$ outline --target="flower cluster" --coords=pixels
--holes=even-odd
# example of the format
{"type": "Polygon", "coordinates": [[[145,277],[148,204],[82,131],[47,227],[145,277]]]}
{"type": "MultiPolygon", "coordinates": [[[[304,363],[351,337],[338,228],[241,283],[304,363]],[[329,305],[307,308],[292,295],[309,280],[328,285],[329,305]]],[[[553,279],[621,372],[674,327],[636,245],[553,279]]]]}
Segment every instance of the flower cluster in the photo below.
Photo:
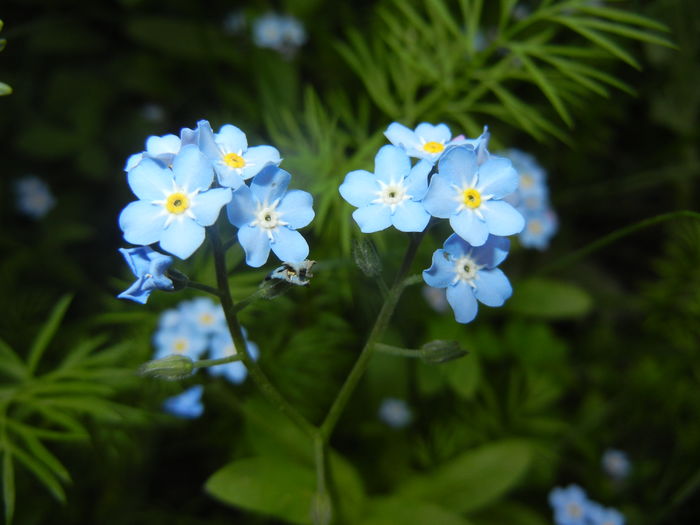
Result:
{"type": "Polygon", "coordinates": [[[554,519],[555,525],[624,525],[625,521],[624,516],[616,509],[604,507],[593,501],[589,500],[584,490],[575,484],[564,488],[555,487],[549,494],[549,501],[554,513],[554,519]]]}
{"type": "Polygon", "coordinates": [[[518,176],[510,160],[490,154],[487,149],[489,134],[487,130],[477,139],[468,139],[461,135],[454,138],[446,124],[433,125],[423,122],[413,130],[394,122],[384,133],[393,144],[383,146],[376,155],[374,173],[359,169],[348,173],[339,190],[344,199],[357,208],[352,215],[363,233],[377,232],[392,226],[403,232],[422,232],[432,218],[448,219],[455,233],[446,240],[443,249],[434,252],[432,267],[422,272],[427,285],[447,289],[447,299],[459,323],[469,323],[477,314],[477,300],[489,306],[501,306],[512,291],[506,276],[495,267],[506,258],[510,242],[503,237],[521,232],[525,223],[521,214],[504,199],[518,188],[518,176]],[[412,166],[410,157],[418,159],[412,166]]]}
{"type": "Polygon", "coordinates": [[[549,191],[546,181],[547,176],[546,172],[536,161],[533,156],[515,149],[503,151],[502,155],[510,159],[519,175],[519,185],[517,191],[506,198],[524,217],[526,222],[525,228],[519,235],[519,240],[523,246],[543,250],[548,247],[551,237],[556,233],[558,224],[556,215],[549,202],[549,191]]]}
{"type": "Polygon", "coordinates": [[[233,125],[225,125],[215,134],[207,121],[200,121],[195,129],[184,128],[179,135],[152,136],[147,139],[145,151],[130,156],[125,167],[129,185],[138,199],[125,207],[118,220],[127,242],[142,246],[158,243],[161,249],[182,259],[189,258],[205,240],[205,228],[214,224],[225,206],[229,220],[238,230],[238,239],[246,254],[246,263],[257,268],[266,262],[271,250],[283,261],[296,263],[304,260],[308,254],[308,244],[296,230],[309,224],[314,215],[311,195],[301,191],[286,191],[291,175],[278,167],[282,159],[277,149],[267,145],[249,147],[245,133],[233,125]]]}

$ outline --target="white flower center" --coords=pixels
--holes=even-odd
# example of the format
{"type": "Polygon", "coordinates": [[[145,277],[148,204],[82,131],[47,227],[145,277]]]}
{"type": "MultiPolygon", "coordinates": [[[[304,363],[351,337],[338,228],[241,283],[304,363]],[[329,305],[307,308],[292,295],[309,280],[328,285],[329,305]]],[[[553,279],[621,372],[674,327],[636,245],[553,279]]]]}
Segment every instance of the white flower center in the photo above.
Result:
{"type": "Polygon", "coordinates": [[[389,207],[392,213],[406,200],[412,199],[411,195],[407,193],[407,189],[404,185],[404,180],[396,182],[392,180],[388,183],[379,180],[380,189],[375,194],[378,196],[371,202],[381,204],[389,207]]]}
{"type": "Polygon", "coordinates": [[[476,288],[475,280],[479,270],[483,268],[483,265],[478,265],[470,255],[464,255],[464,256],[457,258],[454,263],[455,278],[453,282],[461,281],[469,284],[472,288],[476,288]]]}
{"type": "Polygon", "coordinates": [[[255,215],[255,220],[250,225],[254,227],[258,227],[264,229],[272,242],[274,231],[280,226],[284,226],[289,223],[281,220],[282,213],[278,212],[276,209],[280,201],[278,198],[273,203],[268,205],[267,203],[261,204],[259,202],[255,215]]]}

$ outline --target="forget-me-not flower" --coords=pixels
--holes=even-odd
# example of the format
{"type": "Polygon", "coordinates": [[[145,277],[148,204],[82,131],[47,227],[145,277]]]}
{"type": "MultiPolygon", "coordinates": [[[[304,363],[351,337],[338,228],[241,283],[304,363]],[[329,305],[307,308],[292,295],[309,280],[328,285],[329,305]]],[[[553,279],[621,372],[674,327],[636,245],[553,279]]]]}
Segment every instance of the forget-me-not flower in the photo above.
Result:
{"type": "Polygon", "coordinates": [[[172,280],[165,275],[165,271],[169,268],[173,261],[172,257],[160,253],[148,247],[135,247],[137,248],[119,249],[137,280],[125,291],[119,294],[117,298],[129,299],[142,304],[146,303],[151,292],[156,289],[167,290],[174,290],[172,280]]]}
{"type": "Polygon", "coordinates": [[[202,385],[195,385],[178,395],[166,399],[163,404],[163,409],[167,412],[179,417],[190,419],[196,419],[203,413],[204,407],[201,399],[203,391],[202,385]]]}
{"type": "Polygon", "coordinates": [[[289,55],[295,52],[297,48],[304,44],[307,38],[306,32],[301,22],[297,19],[289,15],[281,15],[274,13],[267,13],[257,18],[253,23],[253,41],[259,47],[273,49],[282,53],[289,55]]]}
{"type": "Polygon", "coordinates": [[[191,324],[194,329],[205,335],[212,335],[222,330],[226,329],[226,324],[224,312],[222,306],[207,297],[200,297],[180,303],[178,309],[184,322],[191,324]]]}
{"type": "Polygon", "coordinates": [[[208,344],[207,335],[188,323],[186,318],[182,320],[186,321],[174,326],[164,327],[159,327],[153,337],[153,341],[156,351],[154,355],[154,359],[159,359],[173,354],[186,356],[192,359],[197,359],[206,351],[208,344]]]}
{"type": "Polygon", "coordinates": [[[478,163],[477,154],[470,146],[460,146],[451,147],[440,160],[438,164],[438,171],[431,179],[429,188],[423,202],[426,209],[431,215],[440,218],[449,218],[450,224],[456,233],[471,245],[478,246],[484,243],[490,234],[504,236],[515,234],[523,229],[525,222],[521,214],[511,205],[501,199],[517,188],[518,176],[509,159],[490,155],[482,164],[478,163]]]}
{"type": "Polygon", "coordinates": [[[276,166],[280,164],[281,158],[278,149],[268,145],[249,147],[245,133],[235,126],[229,124],[222,126],[218,133],[214,134],[208,121],[199,121],[197,129],[199,146],[202,152],[211,160],[219,182],[222,186],[237,189],[247,180],[258,174],[262,169],[271,164],[276,166]]]}
{"type": "Polygon", "coordinates": [[[443,248],[434,252],[431,267],[423,272],[423,278],[428,285],[437,288],[446,288],[446,298],[454,312],[456,321],[460,323],[469,323],[475,318],[478,308],[477,300],[488,306],[502,306],[512,293],[512,288],[506,276],[500,269],[496,268],[507,256],[509,248],[509,240],[503,237],[489,236],[485,243],[477,247],[469,244],[454,233],[445,242],[443,248]]]}
{"type": "Polygon", "coordinates": [[[566,488],[555,487],[549,494],[549,501],[554,511],[554,519],[556,525],[588,525],[587,519],[591,503],[588,499],[583,489],[576,485],[570,485],[566,488]]]}
{"type": "Polygon", "coordinates": [[[428,187],[427,177],[432,167],[428,161],[421,161],[411,168],[410,160],[406,153],[396,146],[386,145],[381,148],[375,158],[375,170],[374,174],[364,170],[356,170],[347,174],[339,190],[344,199],[357,208],[353,213],[353,217],[363,233],[371,233],[385,229],[392,225],[402,232],[423,232],[431,217],[420,201],[424,196],[428,187]]]}
{"type": "Polygon", "coordinates": [[[587,525],[625,525],[625,520],[624,515],[615,509],[604,507],[596,503],[590,502],[587,509],[587,525]]]}
{"type": "Polygon", "coordinates": [[[433,125],[429,123],[421,123],[413,130],[394,121],[387,129],[384,134],[393,145],[400,147],[410,156],[428,161],[434,164],[451,144],[467,145],[483,155],[488,144],[489,134],[486,128],[481,136],[476,139],[468,139],[461,135],[453,139],[449,127],[445,124],[433,125]]]}
{"type": "Polygon", "coordinates": [[[31,218],[37,220],[45,216],[55,205],[55,199],[48,185],[42,180],[36,176],[28,175],[15,181],[14,188],[17,200],[16,205],[18,211],[31,218]]]}
{"type": "Polygon", "coordinates": [[[162,249],[183,259],[188,257],[203,243],[205,236],[204,227],[214,224],[222,207],[231,200],[231,190],[227,188],[210,189],[214,174],[210,161],[203,155],[195,145],[187,145],[174,157],[172,170],[149,158],[144,159],[128,173],[128,182],[135,195],[140,199],[127,205],[119,217],[119,223],[126,241],[138,245],[147,245],[159,242],[162,249]]]}
{"type": "MultiPolygon", "coordinates": [[[[211,348],[211,359],[219,359],[229,357],[236,354],[237,350],[229,332],[227,329],[219,332],[212,337],[211,348]]],[[[209,367],[209,371],[212,375],[224,377],[232,383],[239,384],[243,382],[247,375],[247,370],[244,364],[240,360],[225,364],[209,367]]],[[[246,345],[247,351],[253,359],[257,359],[259,355],[259,349],[257,344],[248,340],[246,330],[242,329],[246,345]]]]}
{"type": "Polygon", "coordinates": [[[607,475],[616,480],[621,480],[627,478],[631,469],[631,465],[627,454],[623,451],[612,449],[607,449],[604,453],[601,460],[603,469],[607,475]]]}
{"type": "Polygon", "coordinates": [[[254,177],[250,186],[244,185],[235,190],[227,209],[228,218],[232,224],[238,228],[238,239],[246,254],[246,262],[249,266],[256,267],[262,266],[267,260],[271,249],[283,261],[295,263],[305,260],[309,252],[309,248],[305,239],[296,230],[309,224],[314,216],[312,196],[307,192],[299,190],[286,191],[292,175],[276,166],[270,165],[254,177]]]}
{"type": "Polygon", "coordinates": [[[382,400],[378,413],[380,420],[389,426],[395,428],[403,428],[410,424],[413,418],[413,414],[407,404],[404,400],[389,397],[382,400]]]}

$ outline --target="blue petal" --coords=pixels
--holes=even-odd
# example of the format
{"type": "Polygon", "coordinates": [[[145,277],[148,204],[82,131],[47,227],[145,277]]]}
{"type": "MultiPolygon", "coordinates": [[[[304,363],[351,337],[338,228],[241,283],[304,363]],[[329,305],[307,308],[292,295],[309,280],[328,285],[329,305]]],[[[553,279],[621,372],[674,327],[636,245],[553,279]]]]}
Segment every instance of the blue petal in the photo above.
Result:
{"type": "Polygon", "coordinates": [[[407,200],[397,207],[391,217],[392,223],[398,230],[405,232],[422,232],[426,227],[430,219],[430,215],[421,203],[407,200]]]}
{"type": "Polygon", "coordinates": [[[189,218],[177,218],[161,233],[160,244],[162,249],[177,256],[182,259],[188,258],[203,242],[205,238],[205,232],[204,227],[198,224],[193,220],[189,218]]]}
{"type": "Polygon", "coordinates": [[[149,296],[153,289],[144,289],[143,285],[144,281],[144,278],[140,278],[132,284],[128,289],[116,296],[121,299],[128,299],[141,304],[146,304],[147,300],[149,296]]]}
{"type": "Polygon", "coordinates": [[[502,201],[488,201],[479,207],[488,225],[489,232],[495,235],[502,236],[512,235],[520,232],[523,230],[525,223],[524,217],[514,208],[506,202],[502,201]]]}
{"type": "Polygon", "coordinates": [[[285,227],[280,227],[276,229],[274,236],[274,242],[270,243],[270,247],[277,257],[281,260],[285,262],[297,263],[305,260],[309,253],[309,248],[307,243],[303,236],[298,232],[285,227]]]}
{"type": "Polygon", "coordinates": [[[432,164],[426,160],[420,160],[411,170],[405,181],[406,189],[407,193],[411,196],[414,201],[420,201],[426,194],[428,187],[428,176],[432,168],[432,164]]]}
{"type": "Polygon", "coordinates": [[[488,306],[495,307],[502,306],[507,299],[512,295],[512,288],[505,274],[499,268],[488,270],[483,270],[478,271],[475,283],[477,287],[475,294],[476,298],[484,304],[488,306]]]}
{"type": "MultiPolygon", "coordinates": [[[[199,129],[194,130],[189,128],[182,128],[180,132],[180,146],[182,147],[191,144],[198,144],[199,133],[199,129]]],[[[200,122],[205,122],[208,124],[205,120],[200,122]]]]}
{"type": "Polygon", "coordinates": [[[231,153],[231,152],[239,154],[246,151],[247,147],[247,141],[245,133],[235,126],[228,124],[221,127],[218,134],[215,135],[215,142],[219,145],[221,150],[227,153],[231,153]]]}
{"type": "Polygon", "coordinates": [[[139,247],[137,248],[127,248],[129,249],[120,248],[119,251],[123,256],[134,276],[140,277],[149,271],[151,262],[148,256],[149,250],[154,251],[148,247],[139,247]]]}
{"type": "Polygon", "coordinates": [[[451,285],[455,277],[454,264],[446,250],[438,249],[433,254],[431,267],[423,271],[422,275],[424,280],[429,286],[437,288],[445,288],[451,285]]]}
{"type": "Polygon", "coordinates": [[[455,146],[446,151],[440,159],[438,163],[438,173],[447,178],[451,183],[456,184],[461,187],[470,184],[477,169],[477,158],[475,152],[468,146],[455,146]]]}
{"type": "Polygon", "coordinates": [[[249,187],[244,185],[233,192],[231,200],[227,207],[227,215],[230,222],[235,226],[239,228],[255,220],[255,213],[257,204],[249,187]]]}
{"type": "Polygon", "coordinates": [[[175,155],[179,152],[181,145],[180,138],[173,134],[169,134],[161,137],[157,136],[150,136],[146,142],[146,150],[149,155],[155,157],[166,155],[175,155]]]}
{"type": "Polygon", "coordinates": [[[467,283],[460,282],[455,285],[448,287],[446,295],[448,302],[454,311],[456,322],[464,324],[469,323],[474,319],[477,313],[478,307],[477,301],[474,295],[473,290],[467,283]]]}
{"type": "Polygon", "coordinates": [[[358,207],[363,207],[368,205],[377,197],[377,193],[380,189],[377,183],[374,175],[364,170],[357,170],[348,173],[339,188],[339,192],[344,199],[353,206],[358,207]]]}
{"type": "Polygon", "coordinates": [[[129,171],[127,176],[129,185],[134,193],[139,199],[147,201],[161,200],[172,191],[173,179],[172,172],[151,159],[145,158],[135,167],[129,171]]]}
{"type": "Polygon", "coordinates": [[[256,199],[262,203],[270,204],[283,196],[288,186],[291,176],[289,173],[273,165],[269,165],[253,178],[250,188],[256,199]]]}
{"type": "Polygon", "coordinates": [[[451,139],[451,132],[448,126],[444,124],[433,125],[429,123],[420,123],[415,130],[415,135],[426,142],[436,142],[445,144],[451,139]]]}
{"type": "Polygon", "coordinates": [[[280,153],[276,148],[266,145],[262,145],[249,148],[243,156],[245,163],[246,163],[242,170],[242,178],[246,180],[256,175],[265,167],[270,164],[277,166],[281,163],[280,153]]]}
{"type": "Polygon", "coordinates": [[[238,239],[246,254],[246,263],[252,267],[259,267],[266,263],[269,256],[270,246],[270,242],[266,233],[262,229],[246,225],[241,227],[238,232],[238,239]]]}
{"type": "Polygon", "coordinates": [[[199,194],[192,199],[190,210],[195,217],[196,222],[203,226],[209,226],[215,223],[222,207],[231,201],[231,190],[228,188],[214,188],[199,194]]]}
{"type": "Polygon", "coordinates": [[[476,263],[489,269],[494,268],[506,259],[510,246],[510,240],[506,237],[490,235],[485,244],[472,249],[472,255],[476,263]]]}
{"type": "Polygon", "coordinates": [[[359,208],[353,212],[352,216],[360,228],[363,233],[371,233],[383,230],[392,225],[390,209],[386,206],[381,204],[371,204],[368,206],[359,208]]]}
{"type": "Polygon", "coordinates": [[[411,169],[411,165],[409,157],[402,149],[392,145],[385,145],[380,149],[375,158],[375,177],[379,180],[389,183],[391,181],[397,182],[403,180],[409,173],[411,169]]]}
{"type": "Polygon", "coordinates": [[[143,153],[132,154],[127,160],[124,169],[124,171],[128,172],[138,165],[144,157],[143,153]]]}
{"type": "Polygon", "coordinates": [[[384,134],[389,141],[396,146],[400,146],[406,149],[420,147],[420,142],[415,135],[414,131],[401,124],[395,122],[390,124],[384,134]]]}
{"type": "Polygon", "coordinates": [[[213,131],[208,121],[202,120],[197,123],[197,129],[196,133],[198,138],[198,145],[201,151],[214,163],[220,160],[222,155],[216,143],[213,131]]]}
{"type": "Polygon", "coordinates": [[[457,234],[451,234],[445,242],[443,246],[444,250],[448,253],[455,258],[458,258],[471,253],[476,250],[468,243],[457,234]]]}
{"type": "Polygon", "coordinates": [[[218,182],[222,186],[236,190],[243,185],[244,181],[242,175],[239,174],[237,170],[226,165],[222,162],[216,162],[214,165],[214,169],[216,173],[218,182]]]}
{"type": "Polygon", "coordinates": [[[519,178],[510,160],[502,157],[490,156],[479,168],[477,188],[482,194],[495,196],[494,198],[499,199],[515,191],[518,186],[519,178]]]}
{"type": "Polygon", "coordinates": [[[423,204],[425,208],[432,216],[440,218],[448,218],[456,212],[459,203],[455,199],[455,191],[447,177],[437,172],[432,178],[427,192],[423,200],[423,204]]]}
{"type": "Polygon", "coordinates": [[[192,144],[183,147],[173,161],[173,170],[177,184],[189,192],[199,189],[201,191],[207,190],[211,185],[214,175],[212,165],[208,158],[196,146],[192,144]]]}
{"type": "Polygon", "coordinates": [[[310,193],[299,190],[291,190],[283,197],[277,209],[282,215],[281,220],[288,223],[289,228],[294,229],[301,228],[309,224],[313,219],[315,214],[312,207],[313,203],[313,199],[310,193]]]}
{"type": "Polygon", "coordinates": [[[477,217],[474,211],[466,209],[454,216],[450,217],[450,223],[454,231],[467,242],[473,246],[480,246],[485,243],[488,237],[489,231],[487,223],[477,217]]]}
{"type": "Polygon", "coordinates": [[[126,206],[119,216],[119,223],[120,227],[124,233],[125,240],[133,244],[144,245],[148,245],[158,241],[162,232],[166,220],[166,216],[162,214],[163,208],[145,201],[135,201],[126,206]]]}

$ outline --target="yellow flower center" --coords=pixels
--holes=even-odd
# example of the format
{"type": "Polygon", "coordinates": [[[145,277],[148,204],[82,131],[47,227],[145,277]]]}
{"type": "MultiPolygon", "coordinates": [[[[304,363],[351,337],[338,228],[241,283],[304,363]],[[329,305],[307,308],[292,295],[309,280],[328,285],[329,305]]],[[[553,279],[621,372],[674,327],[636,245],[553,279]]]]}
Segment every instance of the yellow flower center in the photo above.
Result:
{"type": "Polygon", "coordinates": [[[445,147],[443,143],[432,141],[424,143],[423,148],[425,152],[432,154],[439,153],[443,151],[445,147]]]}
{"type": "Polygon", "coordinates": [[[188,199],[187,195],[181,192],[176,192],[169,195],[166,201],[165,207],[169,213],[176,214],[181,214],[185,212],[190,206],[189,197],[188,199]]]}
{"type": "Polygon", "coordinates": [[[214,316],[208,313],[205,313],[200,316],[200,322],[205,325],[211,325],[214,321],[214,316]]]}
{"type": "Polygon", "coordinates": [[[571,517],[578,518],[582,516],[583,512],[581,508],[578,504],[572,503],[570,503],[566,505],[567,512],[571,517]]]}
{"type": "Polygon", "coordinates": [[[533,187],[535,182],[533,177],[532,176],[532,175],[526,173],[526,174],[521,175],[520,180],[520,186],[525,189],[533,187]]]}
{"type": "Polygon", "coordinates": [[[529,231],[534,234],[539,234],[544,230],[540,221],[536,219],[532,219],[527,226],[529,231]]]}
{"type": "Polygon", "coordinates": [[[182,353],[186,351],[188,347],[188,341],[185,339],[178,339],[174,342],[173,346],[173,350],[177,353],[182,353]]]}
{"type": "Polygon", "coordinates": [[[481,203],[481,194],[475,189],[471,188],[463,191],[463,202],[466,207],[474,209],[479,207],[481,203]]]}
{"type": "Polygon", "coordinates": [[[233,153],[229,153],[223,156],[223,161],[228,167],[233,168],[243,168],[246,164],[245,160],[239,154],[233,153]]]}

